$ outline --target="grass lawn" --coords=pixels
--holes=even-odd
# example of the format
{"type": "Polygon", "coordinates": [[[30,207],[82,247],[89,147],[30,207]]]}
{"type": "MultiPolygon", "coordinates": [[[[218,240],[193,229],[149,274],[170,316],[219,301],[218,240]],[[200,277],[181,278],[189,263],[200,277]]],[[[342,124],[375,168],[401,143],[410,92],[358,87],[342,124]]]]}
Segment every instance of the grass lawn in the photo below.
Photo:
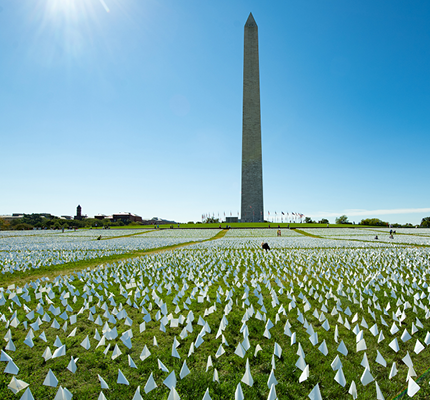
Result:
{"type": "MultiPolygon", "coordinates": [[[[234,229],[267,228],[276,229],[277,229],[278,225],[282,228],[287,228],[289,227],[293,229],[298,228],[326,228],[328,224],[322,224],[314,223],[316,224],[296,223],[278,223],[274,222],[256,223],[224,223],[192,224],[180,224],[180,229],[218,229],[221,224],[221,228],[226,228],[227,225],[234,229]]],[[[155,229],[154,226],[148,225],[131,225],[117,227],[111,227],[111,229],[155,229]]],[[[329,228],[365,228],[368,226],[349,224],[329,224],[329,228]]],[[[171,224],[163,224],[159,225],[159,229],[170,229],[171,224]]],[[[177,229],[178,225],[173,225],[173,229],[177,229]]],[[[96,230],[101,228],[92,228],[96,230]]]]}
{"type": "MultiPolygon", "coordinates": [[[[19,369],[16,378],[28,383],[35,399],[54,399],[60,385],[70,390],[75,399],[99,399],[101,390],[107,399],[132,399],[139,385],[143,399],[167,399],[170,391],[163,382],[174,371],[177,380],[176,389],[182,399],[202,399],[208,388],[211,399],[232,399],[239,383],[246,399],[267,399],[270,389],[267,383],[272,373],[277,379],[276,391],[279,399],[305,399],[317,383],[324,399],[353,399],[348,392],[353,380],[360,399],[376,399],[376,381],[385,399],[393,399],[406,388],[408,372],[421,387],[413,399],[430,399],[429,377],[425,373],[429,369],[430,319],[430,254],[427,248],[396,246],[354,248],[339,239],[339,248],[311,248],[277,249],[265,253],[246,239],[242,248],[231,247],[223,232],[188,248],[186,243],[167,248],[43,268],[19,274],[3,274],[0,283],[4,289],[0,298],[0,337],[2,349],[19,369]],[[65,347],[66,355],[55,358],[41,357],[46,350],[55,351],[57,337],[65,347]],[[346,382],[345,387],[334,380],[338,372],[330,366],[338,356],[346,382]],[[360,383],[367,362],[374,380],[365,386],[360,383]],[[58,380],[58,387],[42,385],[50,369],[58,380]],[[252,388],[242,381],[248,359],[253,382],[252,388]],[[146,394],[144,388],[151,374],[158,387],[146,394]],[[76,374],[68,370],[71,357],[78,358],[76,374]],[[127,379],[130,385],[117,384],[119,369],[127,379]],[[191,372],[181,380],[180,374],[185,363],[191,372]],[[105,380],[110,388],[102,390],[98,375],[105,380]],[[388,345],[396,339],[400,350],[396,352],[388,345]],[[394,362],[398,371],[392,379],[388,378],[394,362]],[[304,365],[309,366],[309,375],[302,380],[304,365]],[[112,357],[115,346],[122,352],[117,358],[112,357]],[[343,355],[338,347],[343,343],[348,353],[343,355]],[[304,354],[303,366],[298,366],[299,354],[304,354]],[[407,354],[412,359],[412,369],[407,366],[407,354]],[[145,348],[151,353],[147,358],[141,355],[145,348]],[[386,363],[376,362],[379,352],[386,363]],[[159,367],[161,362],[169,371],[164,373],[159,367]],[[89,350],[82,345],[88,336],[89,350]],[[242,348],[245,354],[241,357],[236,353],[242,348]],[[283,352],[275,356],[275,347],[283,352]],[[210,247],[215,243],[221,243],[220,247],[210,247]]],[[[4,371],[0,376],[0,399],[19,399],[24,390],[15,395],[7,387],[13,375],[4,371]]],[[[3,361],[4,369],[14,366],[3,361]]]]}

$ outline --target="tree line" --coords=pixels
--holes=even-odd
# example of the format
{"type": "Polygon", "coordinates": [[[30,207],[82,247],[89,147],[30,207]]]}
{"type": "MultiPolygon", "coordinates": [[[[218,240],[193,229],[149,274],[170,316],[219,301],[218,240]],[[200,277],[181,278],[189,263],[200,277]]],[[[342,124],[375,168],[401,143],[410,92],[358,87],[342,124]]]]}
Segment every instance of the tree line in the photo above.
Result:
{"type": "MultiPolygon", "coordinates": [[[[401,224],[397,223],[390,223],[386,221],[383,221],[377,218],[366,218],[368,219],[363,219],[357,224],[360,225],[385,227],[402,228],[400,227],[409,228],[417,226],[410,223],[401,224]]],[[[346,215],[343,215],[335,219],[335,224],[352,224],[346,215]]],[[[329,222],[326,218],[318,221],[311,220],[313,219],[309,217],[305,217],[305,223],[312,223],[329,224],[329,222]]],[[[426,217],[422,219],[422,220],[419,226],[423,228],[430,228],[430,217],[426,217]]]]}
{"type": "Polygon", "coordinates": [[[92,218],[88,218],[80,220],[74,220],[63,219],[52,215],[48,216],[40,214],[24,214],[23,217],[14,219],[10,221],[0,218],[0,230],[31,230],[35,228],[46,229],[58,229],[99,227],[118,226],[124,226],[129,224],[131,222],[122,222],[124,221],[112,222],[106,219],[102,220],[92,218]]]}
{"type": "MultiPolygon", "coordinates": [[[[390,223],[386,221],[383,221],[377,218],[368,218],[366,219],[362,219],[359,223],[359,225],[375,226],[388,227],[388,226],[396,228],[402,228],[400,227],[408,228],[417,226],[410,223],[401,224],[397,223],[390,223]]],[[[419,226],[423,228],[430,228],[430,217],[426,217],[422,219],[422,220],[419,226]]],[[[336,218],[336,224],[350,224],[346,215],[336,218]]]]}

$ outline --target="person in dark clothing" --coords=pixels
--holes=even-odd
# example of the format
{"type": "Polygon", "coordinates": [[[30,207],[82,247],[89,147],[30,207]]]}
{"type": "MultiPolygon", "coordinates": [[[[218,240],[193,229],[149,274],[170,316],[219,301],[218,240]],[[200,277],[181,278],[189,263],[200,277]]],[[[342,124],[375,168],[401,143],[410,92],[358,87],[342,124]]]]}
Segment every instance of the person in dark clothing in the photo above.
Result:
{"type": "Polygon", "coordinates": [[[270,248],[267,242],[262,242],[262,243],[261,245],[263,250],[266,250],[266,252],[270,250],[270,248]]]}

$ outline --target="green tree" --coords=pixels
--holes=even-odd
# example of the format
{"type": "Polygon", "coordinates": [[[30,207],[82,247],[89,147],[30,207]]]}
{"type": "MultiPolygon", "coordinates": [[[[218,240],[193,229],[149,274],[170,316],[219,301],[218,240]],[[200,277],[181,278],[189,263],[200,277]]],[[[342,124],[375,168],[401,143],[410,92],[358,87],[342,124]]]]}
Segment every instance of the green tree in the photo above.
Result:
{"type": "Polygon", "coordinates": [[[220,222],[219,219],[220,218],[208,217],[202,221],[204,222],[202,223],[218,223],[220,222]]]}
{"type": "Polygon", "coordinates": [[[430,217],[426,217],[422,219],[420,226],[424,228],[430,228],[430,217]]]}
{"type": "Polygon", "coordinates": [[[48,219],[45,218],[42,223],[43,223],[45,227],[50,228],[55,228],[56,226],[60,226],[60,224],[61,220],[57,217],[52,217],[54,218],[48,219]]]}
{"type": "Polygon", "coordinates": [[[360,225],[377,226],[388,226],[389,224],[389,223],[376,218],[367,218],[369,219],[364,219],[359,223],[360,225]]]}
{"type": "Polygon", "coordinates": [[[345,215],[343,215],[335,219],[336,224],[349,224],[350,222],[348,221],[348,217],[345,215]]]}
{"type": "Polygon", "coordinates": [[[318,222],[324,224],[329,224],[329,220],[324,218],[322,220],[321,218],[321,221],[318,222]]]}
{"type": "Polygon", "coordinates": [[[310,217],[306,217],[305,219],[305,223],[315,223],[315,221],[313,221],[310,217]]]}
{"type": "Polygon", "coordinates": [[[12,219],[10,222],[10,228],[11,230],[15,230],[17,225],[22,224],[20,223],[24,223],[23,222],[22,218],[15,218],[17,219],[12,219]]]}
{"type": "Polygon", "coordinates": [[[25,223],[22,223],[22,222],[14,226],[14,230],[32,230],[33,228],[33,226],[29,224],[25,223]]]}
{"type": "Polygon", "coordinates": [[[55,223],[51,226],[55,229],[60,229],[62,228],[62,224],[58,218],[55,223]]]}
{"type": "Polygon", "coordinates": [[[10,223],[5,220],[0,218],[0,230],[6,230],[10,229],[10,223]]]}
{"type": "Polygon", "coordinates": [[[22,217],[22,222],[34,226],[37,224],[41,224],[42,222],[42,218],[40,214],[36,214],[32,213],[34,214],[24,214],[23,219],[22,217]]]}

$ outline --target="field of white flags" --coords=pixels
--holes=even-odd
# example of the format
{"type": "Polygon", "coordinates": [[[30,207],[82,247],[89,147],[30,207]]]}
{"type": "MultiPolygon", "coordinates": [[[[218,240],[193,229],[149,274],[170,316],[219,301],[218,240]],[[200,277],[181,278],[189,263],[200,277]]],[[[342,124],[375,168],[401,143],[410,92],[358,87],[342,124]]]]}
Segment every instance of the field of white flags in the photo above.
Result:
{"type": "MultiPolygon", "coordinates": [[[[13,271],[3,271],[0,291],[1,399],[131,399],[314,399],[393,399],[401,393],[407,398],[430,399],[429,371],[430,317],[430,245],[402,241],[405,237],[419,237],[414,231],[397,233],[394,239],[374,240],[375,230],[328,230],[282,231],[281,237],[268,230],[233,230],[210,241],[219,231],[184,230],[176,229],[129,236],[137,231],[103,241],[78,239],[69,233],[62,240],[57,232],[45,241],[44,234],[10,236],[0,239],[2,252],[13,254],[20,251],[29,255],[46,251],[64,248],[70,252],[89,249],[88,243],[124,241],[130,248],[129,241],[153,237],[164,248],[167,239],[175,243],[198,242],[185,247],[111,262],[101,262],[94,267],[46,277],[36,268],[33,279],[22,272],[26,267],[17,260],[13,271]],[[261,241],[269,243],[272,251],[262,252],[261,241]]],[[[425,239],[425,230],[420,230],[420,237],[425,239]]],[[[60,267],[51,263],[52,271],[60,267]]],[[[386,229],[378,234],[388,236],[386,229]]]]}
{"type": "Polygon", "coordinates": [[[397,229],[395,234],[390,239],[390,230],[393,231],[393,229],[385,228],[374,228],[362,229],[358,228],[334,229],[327,229],[322,228],[318,229],[304,229],[305,232],[325,238],[336,239],[342,239],[366,241],[379,242],[397,244],[403,244],[430,245],[430,229],[412,229],[403,228],[397,229]],[[378,239],[374,239],[377,235],[378,239]]]}
{"type": "Polygon", "coordinates": [[[220,230],[167,230],[159,231],[149,230],[126,229],[122,230],[95,230],[67,231],[63,233],[55,231],[0,232],[0,272],[5,273],[21,272],[42,267],[80,261],[165,247],[193,241],[199,241],[207,239],[215,235],[220,230]],[[98,236],[102,236],[102,240],[97,240],[98,236]]]}

